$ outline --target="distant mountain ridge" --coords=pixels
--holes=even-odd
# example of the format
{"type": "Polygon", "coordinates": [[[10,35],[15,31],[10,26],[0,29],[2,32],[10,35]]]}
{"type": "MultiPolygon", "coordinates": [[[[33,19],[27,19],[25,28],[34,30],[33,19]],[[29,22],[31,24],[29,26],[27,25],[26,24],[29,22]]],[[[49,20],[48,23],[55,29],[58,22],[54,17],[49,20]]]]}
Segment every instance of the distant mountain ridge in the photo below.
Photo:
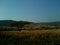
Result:
{"type": "Polygon", "coordinates": [[[11,20],[0,20],[0,25],[7,25],[11,23],[12,23],[17,21],[11,20]]]}
{"type": "Polygon", "coordinates": [[[39,23],[45,25],[49,25],[60,26],[60,22],[58,21],[54,22],[45,22],[39,23]]]}
{"type": "MultiPolygon", "coordinates": [[[[20,21],[8,20],[0,20],[0,26],[5,26],[15,22],[28,22],[30,21],[20,21]]],[[[33,23],[33,22],[29,22],[31,23],[33,23]]]]}
{"type": "MultiPolygon", "coordinates": [[[[41,25],[39,24],[44,25],[51,25],[60,26],[60,21],[55,21],[57,22],[44,22],[40,23],[30,22],[33,24],[38,24],[41,25]]],[[[18,22],[19,21],[9,20],[0,20],[0,25],[5,25],[3,26],[10,24],[14,22],[18,22]]],[[[27,21],[22,21],[25,22],[27,21]]]]}

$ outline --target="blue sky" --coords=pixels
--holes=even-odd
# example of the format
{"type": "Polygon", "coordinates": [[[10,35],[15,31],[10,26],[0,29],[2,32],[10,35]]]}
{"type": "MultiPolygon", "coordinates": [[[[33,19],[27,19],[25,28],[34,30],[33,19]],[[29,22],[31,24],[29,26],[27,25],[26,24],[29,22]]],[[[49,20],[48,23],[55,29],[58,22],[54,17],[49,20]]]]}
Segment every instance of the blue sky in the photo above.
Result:
{"type": "Polygon", "coordinates": [[[60,21],[60,0],[0,0],[0,20],[19,20],[17,21],[21,20],[26,21],[39,22],[47,22],[56,21],[60,21]]]}

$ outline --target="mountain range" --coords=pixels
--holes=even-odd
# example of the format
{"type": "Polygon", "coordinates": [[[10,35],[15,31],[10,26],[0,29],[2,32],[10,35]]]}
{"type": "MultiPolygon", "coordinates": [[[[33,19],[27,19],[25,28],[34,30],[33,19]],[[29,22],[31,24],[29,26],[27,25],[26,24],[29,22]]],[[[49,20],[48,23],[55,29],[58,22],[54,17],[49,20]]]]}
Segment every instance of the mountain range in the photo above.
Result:
{"type": "MultiPolygon", "coordinates": [[[[34,22],[32,23],[37,24],[48,25],[53,25],[57,26],[55,25],[60,26],[60,22],[58,21],[55,22],[44,22],[40,23],[38,22],[39,23],[34,23],[34,22]]],[[[0,25],[5,25],[3,26],[10,24],[14,22],[18,22],[17,21],[11,20],[0,20],[0,25]]]]}
{"type": "Polygon", "coordinates": [[[0,20],[0,25],[4,25],[4,26],[17,21],[12,20],[0,20]]]}

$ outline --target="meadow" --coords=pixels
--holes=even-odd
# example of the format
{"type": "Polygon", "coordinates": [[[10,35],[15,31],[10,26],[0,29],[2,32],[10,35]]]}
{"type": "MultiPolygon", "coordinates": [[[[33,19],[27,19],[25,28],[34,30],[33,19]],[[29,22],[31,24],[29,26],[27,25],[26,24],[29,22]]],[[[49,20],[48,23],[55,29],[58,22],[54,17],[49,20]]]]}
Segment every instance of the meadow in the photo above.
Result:
{"type": "Polygon", "coordinates": [[[53,29],[55,30],[51,29],[53,30],[28,30],[14,31],[0,31],[0,45],[60,45],[60,29],[53,29]]]}

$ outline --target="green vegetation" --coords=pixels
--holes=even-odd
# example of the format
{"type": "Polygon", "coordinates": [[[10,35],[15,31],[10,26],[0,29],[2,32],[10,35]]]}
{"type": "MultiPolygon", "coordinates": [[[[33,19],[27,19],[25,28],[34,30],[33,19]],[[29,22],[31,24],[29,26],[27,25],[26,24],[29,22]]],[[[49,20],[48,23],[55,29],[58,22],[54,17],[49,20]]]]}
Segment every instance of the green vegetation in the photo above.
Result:
{"type": "Polygon", "coordinates": [[[17,27],[19,31],[23,29],[22,28],[25,26],[23,25],[30,24],[31,24],[31,22],[23,21],[20,21],[12,23],[9,25],[12,27],[17,27]]]}

